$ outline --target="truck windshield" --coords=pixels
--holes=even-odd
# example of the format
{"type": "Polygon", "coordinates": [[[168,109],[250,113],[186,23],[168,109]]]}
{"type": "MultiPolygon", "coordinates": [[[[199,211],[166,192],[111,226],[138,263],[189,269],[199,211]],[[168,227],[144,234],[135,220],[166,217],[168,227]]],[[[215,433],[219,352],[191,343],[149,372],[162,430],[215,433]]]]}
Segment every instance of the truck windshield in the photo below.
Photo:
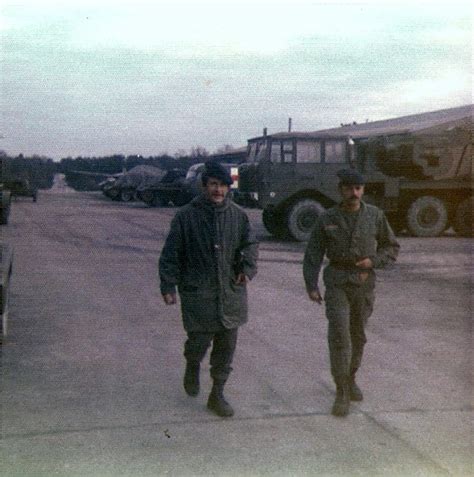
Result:
{"type": "Polygon", "coordinates": [[[326,141],[325,146],[325,163],[341,163],[346,162],[345,143],[342,141],[326,141]]]}
{"type": "Polygon", "coordinates": [[[265,158],[266,154],[266,146],[265,142],[261,141],[258,142],[254,142],[249,145],[249,151],[248,155],[247,162],[252,163],[260,162],[261,161],[265,158]]]}

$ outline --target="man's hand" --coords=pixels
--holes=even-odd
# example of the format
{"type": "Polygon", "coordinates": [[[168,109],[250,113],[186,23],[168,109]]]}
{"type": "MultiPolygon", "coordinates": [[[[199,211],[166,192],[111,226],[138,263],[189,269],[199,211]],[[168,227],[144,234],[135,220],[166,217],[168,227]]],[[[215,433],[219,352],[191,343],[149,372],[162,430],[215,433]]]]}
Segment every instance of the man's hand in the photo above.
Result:
{"type": "Polygon", "coordinates": [[[368,258],[364,258],[356,262],[356,266],[359,268],[365,269],[369,269],[373,268],[373,263],[371,259],[367,257],[368,258]]]}
{"type": "Polygon", "coordinates": [[[318,303],[318,304],[322,304],[323,299],[319,291],[317,290],[313,290],[308,292],[308,295],[311,301],[314,301],[318,303]]]}
{"type": "Polygon", "coordinates": [[[166,305],[173,305],[177,303],[176,293],[167,293],[162,295],[163,297],[163,299],[166,305]]]}
{"type": "Polygon", "coordinates": [[[243,273],[239,273],[236,278],[235,280],[235,284],[239,285],[243,285],[247,283],[248,281],[248,277],[243,273]]]}

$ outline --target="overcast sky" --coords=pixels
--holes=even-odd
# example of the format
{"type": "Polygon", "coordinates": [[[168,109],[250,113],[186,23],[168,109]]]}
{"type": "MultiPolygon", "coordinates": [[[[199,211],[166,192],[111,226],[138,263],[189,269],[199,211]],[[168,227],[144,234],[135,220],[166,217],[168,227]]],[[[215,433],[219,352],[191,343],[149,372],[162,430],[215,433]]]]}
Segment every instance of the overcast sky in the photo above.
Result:
{"type": "Polygon", "coordinates": [[[286,130],[291,116],[294,131],[308,131],[339,126],[341,122],[378,120],[472,103],[472,9],[469,2],[346,2],[274,1],[144,2],[45,2],[11,2],[4,0],[1,8],[2,68],[0,149],[10,154],[39,155],[55,158],[120,154],[159,155],[201,146],[212,152],[226,144],[241,147],[267,127],[269,133],[286,130]]]}

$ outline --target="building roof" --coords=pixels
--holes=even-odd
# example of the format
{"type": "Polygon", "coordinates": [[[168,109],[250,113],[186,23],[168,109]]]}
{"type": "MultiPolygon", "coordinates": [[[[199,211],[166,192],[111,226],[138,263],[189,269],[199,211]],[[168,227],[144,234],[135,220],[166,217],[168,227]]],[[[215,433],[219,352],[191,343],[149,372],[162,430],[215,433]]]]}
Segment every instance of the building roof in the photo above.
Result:
{"type": "Polygon", "coordinates": [[[390,119],[338,127],[309,132],[282,132],[270,135],[270,136],[283,139],[297,137],[318,139],[340,137],[364,138],[418,132],[438,126],[443,125],[447,126],[470,122],[472,124],[474,108],[473,104],[463,106],[395,118],[390,119]]]}
{"type": "Polygon", "coordinates": [[[317,131],[319,134],[324,133],[328,134],[347,135],[356,138],[417,132],[441,125],[457,124],[461,121],[468,119],[472,122],[474,108],[472,104],[459,107],[451,108],[424,113],[377,121],[317,131]]]}

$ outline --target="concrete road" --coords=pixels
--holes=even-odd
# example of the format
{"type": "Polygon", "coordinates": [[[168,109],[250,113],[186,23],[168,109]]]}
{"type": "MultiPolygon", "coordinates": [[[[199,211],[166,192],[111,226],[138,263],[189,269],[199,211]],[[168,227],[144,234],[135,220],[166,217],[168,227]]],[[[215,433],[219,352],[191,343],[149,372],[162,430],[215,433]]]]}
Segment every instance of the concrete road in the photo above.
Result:
{"type": "Polygon", "coordinates": [[[250,286],[250,322],[242,328],[233,373],[227,387],[227,397],[237,411],[233,419],[223,420],[207,412],[205,405],[210,384],[207,361],[203,369],[202,392],[196,399],[185,396],[182,386],[184,336],[178,307],[165,307],[158,292],[157,260],[175,208],[152,209],[138,203],[114,203],[100,194],[59,191],[41,192],[37,203],[19,200],[13,204],[9,226],[2,226],[2,239],[14,244],[15,254],[8,338],[2,349],[0,475],[11,476],[398,476],[473,476],[472,338],[471,265],[473,241],[450,236],[434,239],[401,238],[402,252],[396,269],[379,273],[376,309],[368,327],[368,345],[359,380],[365,394],[364,402],[352,405],[351,414],[343,420],[329,415],[335,392],[329,372],[324,309],[306,299],[301,270],[304,245],[275,241],[265,233],[257,210],[248,210],[261,242],[259,273],[250,286]]]}

